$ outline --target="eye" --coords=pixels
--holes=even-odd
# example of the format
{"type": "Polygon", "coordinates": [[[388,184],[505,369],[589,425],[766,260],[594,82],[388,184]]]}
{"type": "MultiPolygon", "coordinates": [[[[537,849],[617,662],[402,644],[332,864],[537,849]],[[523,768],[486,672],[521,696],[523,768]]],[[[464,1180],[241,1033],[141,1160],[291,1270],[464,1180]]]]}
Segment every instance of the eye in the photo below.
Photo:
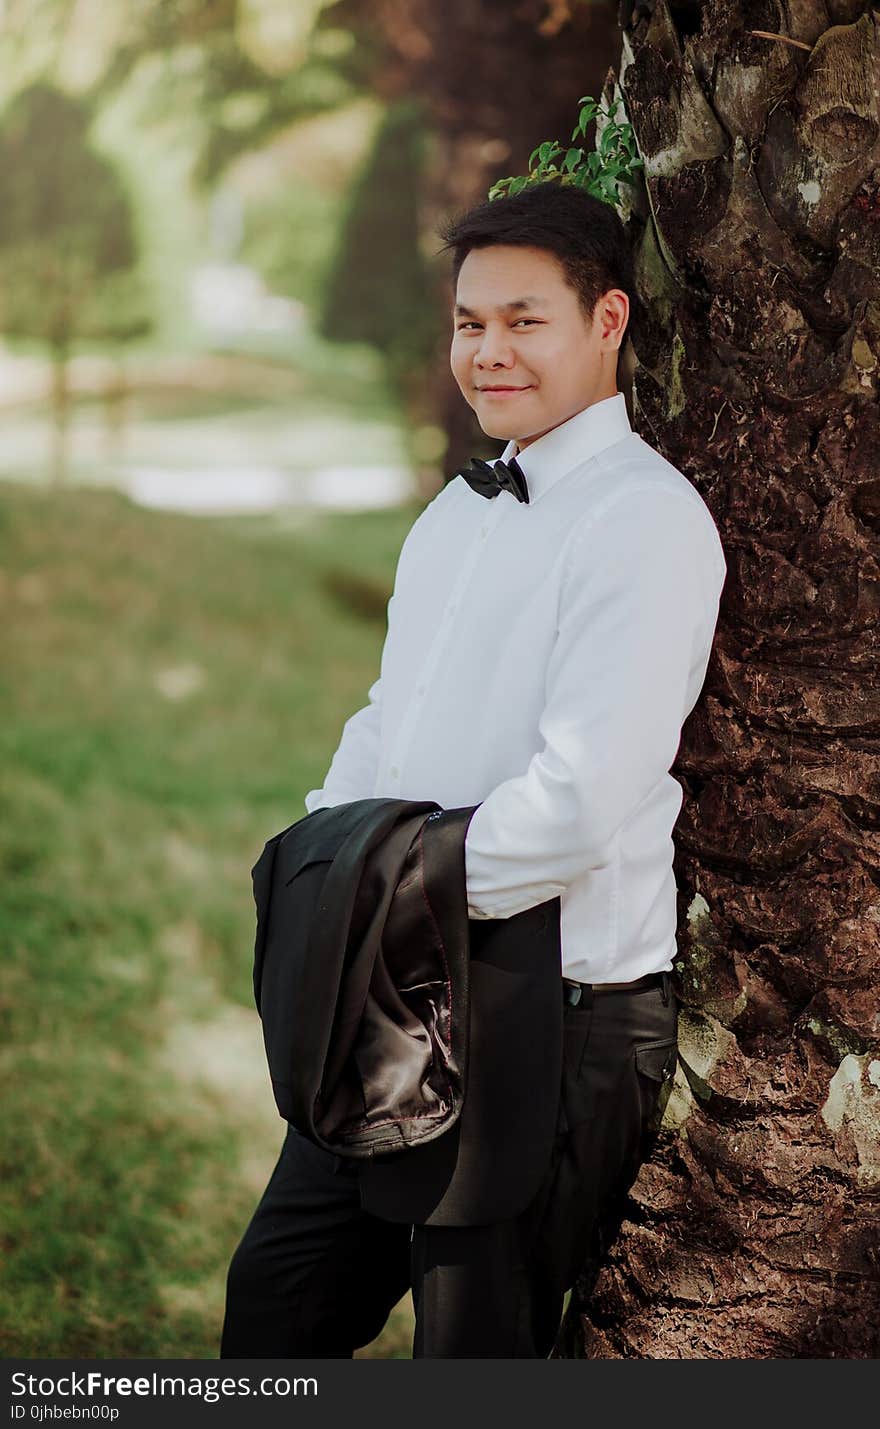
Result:
{"type": "MultiPolygon", "coordinates": [[[[477,327],[481,325],[473,321],[466,321],[460,324],[459,323],[457,330],[461,331],[471,327],[477,327]]],[[[521,323],[538,324],[540,320],[530,319],[519,319],[514,324],[515,327],[521,323]]]]}

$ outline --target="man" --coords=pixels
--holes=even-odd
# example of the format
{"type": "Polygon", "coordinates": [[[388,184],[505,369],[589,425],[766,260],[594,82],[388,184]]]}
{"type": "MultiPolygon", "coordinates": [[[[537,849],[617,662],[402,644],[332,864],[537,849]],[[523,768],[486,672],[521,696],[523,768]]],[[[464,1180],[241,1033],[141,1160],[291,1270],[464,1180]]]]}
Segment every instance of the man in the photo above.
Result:
{"type": "Polygon", "coordinates": [[[517,1216],[491,1224],[409,1227],[369,1215],[360,1202],[356,1163],[344,1163],[291,1130],[269,1185],[231,1265],[222,1355],[347,1355],[376,1336],[395,1303],[410,1285],[416,1307],[415,1357],[546,1357],[553,1347],[564,1293],[587,1262],[596,1263],[612,1238],[623,1194],[638,1171],[662,1084],[674,1066],[677,1007],[668,982],[675,952],[676,906],[672,835],[683,790],[668,771],[704,680],[726,567],[709,509],[688,480],[632,431],[616,378],[618,357],[636,296],[626,234],[614,210],[575,188],[546,183],[480,206],[444,229],[456,281],[451,363],[456,381],[487,435],[507,442],[498,464],[473,463],[434,498],[412,525],[399,559],[379,677],[346,725],[322,788],[306,795],[307,811],[372,796],[437,801],[444,809],[477,804],[464,840],[469,919],[506,919],[557,897],[565,1050],[555,1147],[536,1196],[517,1216]]]}

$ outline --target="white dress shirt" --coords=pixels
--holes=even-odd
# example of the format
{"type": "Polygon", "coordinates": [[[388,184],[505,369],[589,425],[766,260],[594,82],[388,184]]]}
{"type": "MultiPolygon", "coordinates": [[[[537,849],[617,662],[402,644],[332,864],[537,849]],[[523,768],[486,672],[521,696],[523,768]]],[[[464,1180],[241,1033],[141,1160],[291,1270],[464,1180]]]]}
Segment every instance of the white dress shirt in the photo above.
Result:
{"type": "Polygon", "coordinates": [[[683,789],[670,772],[682,729],[703,685],[726,569],[720,538],[708,508],[690,481],[630,428],[624,397],[620,392],[587,407],[519,452],[511,440],[501,458],[516,457],[528,480],[529,504],[505,490],[488,500],[457,476],[425,507],[412,526],[400,551],[380,669],[365,706],[347,720],[322,788],[306,794],[306,811],[364,797],[400,797],[455,808],[479,804],[466,833],[465,855],[469,916],[502,919],[559,895],[563,974],[591,983],[627,981],[671,966],[677,947],[672,831],[681,807],[683,789]]]}

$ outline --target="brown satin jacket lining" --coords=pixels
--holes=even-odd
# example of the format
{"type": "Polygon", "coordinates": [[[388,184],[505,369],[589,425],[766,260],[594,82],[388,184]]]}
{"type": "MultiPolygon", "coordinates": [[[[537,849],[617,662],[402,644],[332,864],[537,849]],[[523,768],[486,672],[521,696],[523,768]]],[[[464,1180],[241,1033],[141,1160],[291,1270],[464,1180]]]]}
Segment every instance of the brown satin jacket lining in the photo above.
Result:
{"type": "Polygon", "coordinates": [[[375,850],[365,858],[347,939],[344,968],[321,1089],[314,1107],[315,1130],[327,1143],[390,1141],[405,1145],[424,1136],[426,1121],[448,1118],[455,1092],[452,1026],[452,980],[443,933],[426,887],[424,823],[414,838],[408,821],[388,834],[380,854],[375,850]],[[381,873],[381,865],[394,865],[408,842],[396,887],[381,873]]]}

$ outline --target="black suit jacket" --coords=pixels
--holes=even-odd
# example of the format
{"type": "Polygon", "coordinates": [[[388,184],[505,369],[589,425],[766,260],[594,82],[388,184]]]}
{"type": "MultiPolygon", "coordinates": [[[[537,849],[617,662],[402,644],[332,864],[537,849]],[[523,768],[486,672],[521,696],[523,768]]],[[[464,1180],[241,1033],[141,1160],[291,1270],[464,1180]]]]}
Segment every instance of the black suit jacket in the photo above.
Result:
{"type": "Polygon", "coordinates": [[[558,897],[505,920],[468,919],[463,839],[476,806],[446,811],[433,802],[368,798],[312,812],[268,842],[252,873],[258,920],[253,983],[275,1095],[282,1116],[314,1141],[338,1155],[357,1158],[363,1209],[389,1220],[431,1225],[468,1225],[508,1218],[523,1210],[537,1190],[552,1148],[561,1076],[562,1018],[558,897]]]}

